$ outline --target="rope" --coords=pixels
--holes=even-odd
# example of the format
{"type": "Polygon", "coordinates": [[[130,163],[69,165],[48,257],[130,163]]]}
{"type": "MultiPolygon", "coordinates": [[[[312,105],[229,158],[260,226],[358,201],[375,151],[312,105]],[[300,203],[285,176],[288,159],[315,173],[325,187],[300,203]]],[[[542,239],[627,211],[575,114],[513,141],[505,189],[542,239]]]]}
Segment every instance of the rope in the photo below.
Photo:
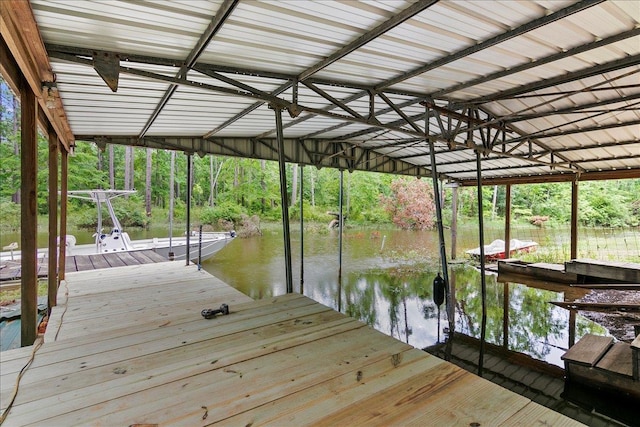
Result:
{"type": "Polygon", "coordinates": [[[9,403],[7,407],[0,417],[0,425],[2,425],[7,417],[9,412],[14,404],[19,388],[20,382],[23,376],[31,365],[34,360],[37,350],[41,347],[43,343],[43,339],[39,336],[34,343],[30,358],[20,371],[17,377],[16,382],[12,396],[9,403]]]}
{"type": "MultiPolygon", "coordinates": [[[[37,351],[43,345],[44,341],[42,337],[38,337],[34,343],[31,355],[28,361],[18,374],[11,399],[5,410],[0,417],[0,425],[2,425],[7,417],[9,412],[12,407],[17,396],[21,379],[33,362],[37,351]]],[[[55,336],[54,341],[57,341],[58,336],[62,326],[64,316],[67,310],[69,290],[66,279],[64,280],[65,286],[65,296],[66,300],[65,305],[55,336]]]]}
{"type": "Polygon", "coordinates": [[[68,298],[69,292],[68,285],[66,280],[64,280],[65,288],[65,306],[60,318],[60,319],[56,333],[54,337],[54,341],[57,341],[62,325],[64,316],[67,310],[68,306],[68,298]]]}

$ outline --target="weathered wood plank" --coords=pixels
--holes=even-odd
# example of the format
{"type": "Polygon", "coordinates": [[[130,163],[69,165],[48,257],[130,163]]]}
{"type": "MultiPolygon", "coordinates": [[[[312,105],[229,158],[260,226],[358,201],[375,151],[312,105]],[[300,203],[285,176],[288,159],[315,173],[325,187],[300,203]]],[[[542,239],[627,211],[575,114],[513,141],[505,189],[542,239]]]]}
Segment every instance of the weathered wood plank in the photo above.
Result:
{"type": "Polygon", "coordinates": [[[580,302],[560,302],[552,301],[551,304],[567,309],[593,311],[640,311],[640,304],[636,303],[602,303],[580,302]]]}
{"type": "Polygon", "coordinates": [[[141,263],[129,253],[127,252],[118,252],[116,253],[115,253],[127,266],[138,265],[141,263]]]}
{"type": "Polygon", "coordinates": [[[88,256],[83,256],[77,255],[72,258],[74,258],[77,271],[81,271],[94,270],[93,265],[90,260],[88,256]]]}
{"type": "Polygon", "coordinates": [[[640,381],[640,335],[638,335],[631,344],[632,356],[632,373],[634,381],[640,381]]]}
{"type": "Polygon", "coordinates": [[[88,255],[89,259],[93,265],[94,269],[98,269],[109,268],[110,266],[103,255],[88,255]]]}
{"type": "Polygon", "coordinates": [[[132,251],[128,253],[134,258],[141,264],[146,264],[155,262],[153,260],[153,259],[146,254],[147,251],[132,251]]]}
{"type": "Polygon", "coordinates": [[[565,361],[565,365],[572,363],[588,366],[594,366],[611,346],[613,342],[613,338],[610,337],[598,336],[591,334],[586,334],[561,357],[565,361]]]}
{"type": "Polygon", "coordinates": [[[565,267],[566,271],[583,276],[590,276],[631,283],[640,283],[640,264],[634,263],[585,259],[577,259],[565,263],[565,267]]]}
{"type": "Polygon", "coordinates": [[[613,372],[625,376],[632,377],[632,354],[630,345],[623,342],[616,342],[604,355],[601,359],[595,366],[599,369],[609,372],[613,372]]]}
{"type": "Polygon", "coordinates": [[[113,254],[105,254],[103,256],[106,261],[109,265],[111,267],[119,267],[127,265],[120,259],[120,258],[113,254]]]}

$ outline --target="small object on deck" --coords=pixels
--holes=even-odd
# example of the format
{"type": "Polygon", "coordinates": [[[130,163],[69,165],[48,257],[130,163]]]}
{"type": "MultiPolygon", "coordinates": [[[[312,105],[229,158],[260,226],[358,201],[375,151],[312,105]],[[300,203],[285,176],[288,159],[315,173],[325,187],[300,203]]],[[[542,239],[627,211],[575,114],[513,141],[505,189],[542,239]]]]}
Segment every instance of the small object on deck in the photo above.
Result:
{"type": "Polygon", "coordinates": [[[229,306],[226,304],[222,304],[219,309],[206,309],[202,310],[201,314],[205,319],[209,319],[214,318],[217,314],[228,315],[229,313],[229,306]]]}

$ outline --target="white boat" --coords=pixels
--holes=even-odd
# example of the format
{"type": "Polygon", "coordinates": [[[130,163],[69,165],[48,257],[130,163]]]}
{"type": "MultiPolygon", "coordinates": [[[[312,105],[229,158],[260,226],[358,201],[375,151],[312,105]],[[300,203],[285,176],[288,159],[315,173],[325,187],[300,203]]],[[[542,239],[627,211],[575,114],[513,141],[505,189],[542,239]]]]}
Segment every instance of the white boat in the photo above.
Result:
{"type": "MultiPolygon", "coordinates": [[[[68,192],[69,197],[90,200],[96,203],[98,215],[96,232],[93,236],[96,243],[76,245],[76,238],[72,235],[66,235],[65,239],[58,238],[58,245],[62,239],[65,243],[67,256],[82,255],[89,255],[147,250],[153,250],[168,259],[182,260],[186,259],[187,236],[175,237],[171,236],[167,237],[137,240],[131,240],[128,233],[124,231],[115,213],[111,200],[124,195],[135,193],[135,190],[82,190],[68,192]],[[102,224],[102,204],[107,207],[113,226],[109,233],[104,232],[102,224]]],[[[234,231],[224,232],[204,232],[192,231],[189,236],[189,258],[196,263],[200,255],[201,260],[208,259],[234,239],[236,235],[234,231]]],[[[15,250],[17,245],[11,244],[12,249],[0,253],[0,261],[16,260],[20,259],[20,251],[15,250]]],[[[38,258],[47,258],[48,248],[38,250],[38,258]]]]}
{"type": "MultiPolygon", "coordinates": [[[[505,241],[500,239],[496,239],[488,245],[484,245],[484,255],[486,260],[492,260],[508,258],[505,253],[505,241]]],[[[509,257],[515,253],[528,252],[534,251],[538,245],[536,241],[526,240],[510,239],[510,252],[509,257]]],[[[480,248],[468,250],[465,252],[475,258],[480,258],[480,248]]]]}

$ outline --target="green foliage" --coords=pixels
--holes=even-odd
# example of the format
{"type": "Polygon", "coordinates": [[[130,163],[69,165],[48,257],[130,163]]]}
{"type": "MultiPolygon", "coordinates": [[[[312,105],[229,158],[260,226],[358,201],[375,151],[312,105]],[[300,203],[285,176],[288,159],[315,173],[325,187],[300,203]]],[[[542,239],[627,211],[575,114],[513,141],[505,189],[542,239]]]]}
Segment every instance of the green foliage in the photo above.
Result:
{"type": "Polygon", "coordinates": [[[0,199],[0,224],[2,225],[1,229],[8,231],[16,231],[20,229],[20,222],[21,210],[20,205],[14,203],[8,200],[0,199]]]}
{"type": "Polygon", "coordinates": [[[203,224],[207,224],[216,225],[219,220],[223,220],[230,221],[235,223],[239,221],[243,212],[240,206],[231,202],[224,202],[213,207],[204,209],[201,214],[201,220],[203,224]]]}
{"type": "Polygon", "coordinates": [[[628,195],[623,192],[616,192],[612,182],[588,182],[583,186],[582,191],[584,195],[580,204],[580,220],[584,225],[593,226],[599,226],[620,227],[629,224],[631,219],[629,211],[630,201],[628,195]]]}

